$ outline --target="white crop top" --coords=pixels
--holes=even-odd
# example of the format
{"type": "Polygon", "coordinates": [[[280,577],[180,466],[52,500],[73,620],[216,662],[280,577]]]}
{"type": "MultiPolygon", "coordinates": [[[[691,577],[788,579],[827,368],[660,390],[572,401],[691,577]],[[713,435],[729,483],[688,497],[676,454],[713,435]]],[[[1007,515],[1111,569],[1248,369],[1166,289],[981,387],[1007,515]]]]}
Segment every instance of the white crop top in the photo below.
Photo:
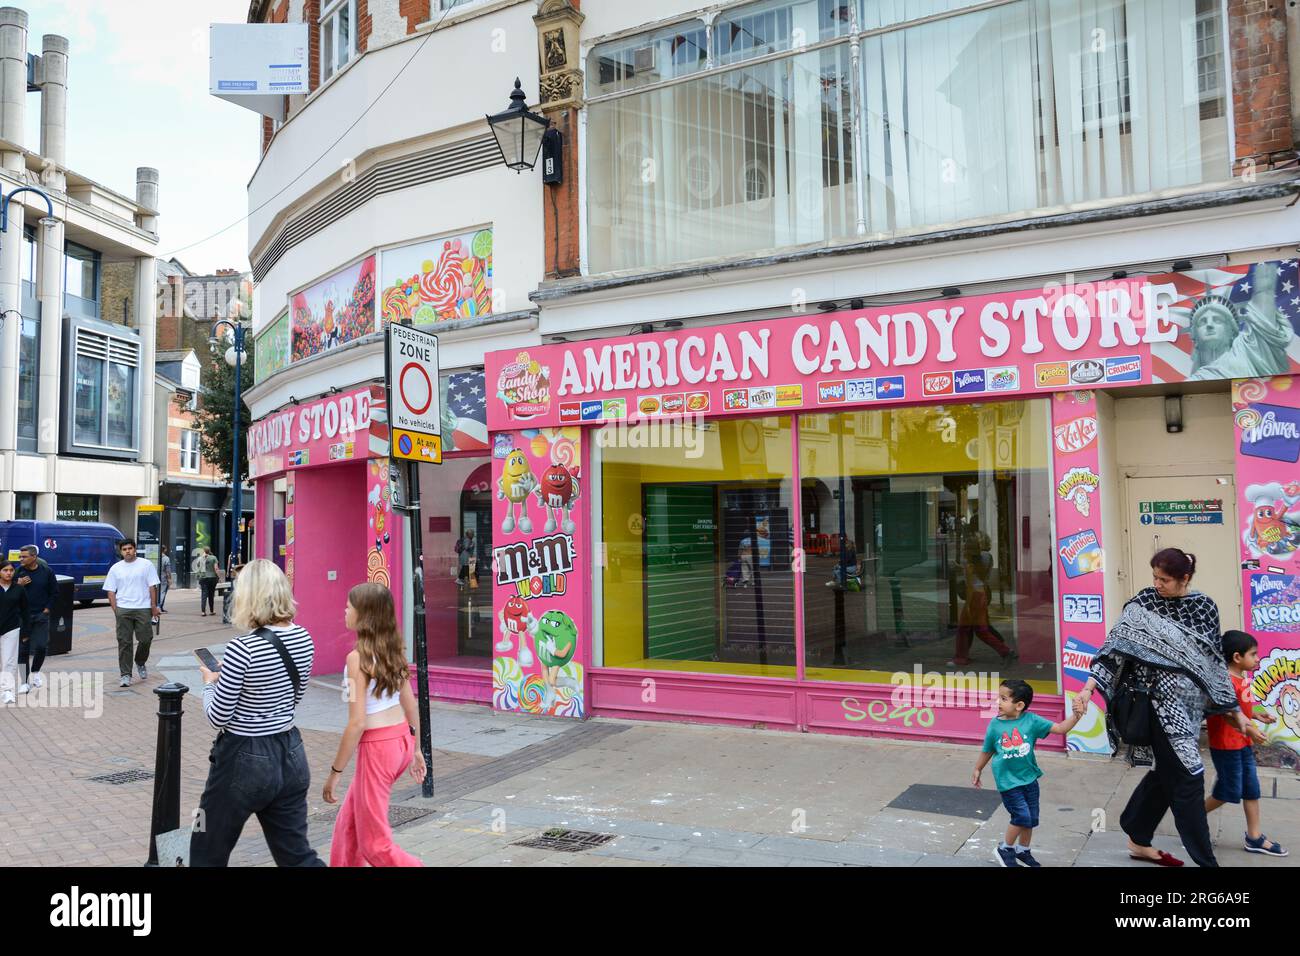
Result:
{"type": "Polygon", "coordinates": [[[369,683],[365,704],[367,715],[380,712],[396,705],[400,702],[400,689],[395,693],[389,693],[381,695],[376,695],[376,682],[373,678],[369,683]]]}

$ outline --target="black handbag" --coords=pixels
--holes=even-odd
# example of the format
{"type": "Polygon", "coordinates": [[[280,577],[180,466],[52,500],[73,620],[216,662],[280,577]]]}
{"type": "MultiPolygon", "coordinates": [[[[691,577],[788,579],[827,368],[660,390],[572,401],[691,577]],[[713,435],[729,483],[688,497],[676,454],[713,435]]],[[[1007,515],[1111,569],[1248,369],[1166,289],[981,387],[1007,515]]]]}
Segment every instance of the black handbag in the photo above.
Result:
{"type": "Polygon", "coordinates": [[[1118,739],[1131,746],[1143,747],[1152,746],[1155,720],[1155,714],[1151,699],[1151,685],[1137,680],[1130,668],[1130,660],[1125,658],[1121,665],[1116,679],[1114,692],[1109,702],[1107,718],[1118,739]]]}

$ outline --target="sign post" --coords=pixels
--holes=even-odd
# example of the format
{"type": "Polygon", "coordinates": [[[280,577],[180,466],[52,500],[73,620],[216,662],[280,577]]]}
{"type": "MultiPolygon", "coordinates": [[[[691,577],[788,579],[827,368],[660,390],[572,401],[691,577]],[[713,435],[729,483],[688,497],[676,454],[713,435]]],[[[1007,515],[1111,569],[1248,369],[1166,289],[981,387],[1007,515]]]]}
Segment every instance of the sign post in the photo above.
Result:
{"type": "Polygon", "coordinates": [[[438,342],[436,335],[404,325],[388,324],[386,334],[386,382],[390,431],[390,475],[399,461],[404,462],[407,473],[406,487],[395,496],[394,505],[408,514],[413,586],[413,644],[416,658],[421,748],[428,770],[422,785],[422,796],[430,799],[434,796],[425,603],[422,561],[422,528],[418,468],[419,462],[442,463],[441,416],[438,388],[439,375],[438,342]]]}

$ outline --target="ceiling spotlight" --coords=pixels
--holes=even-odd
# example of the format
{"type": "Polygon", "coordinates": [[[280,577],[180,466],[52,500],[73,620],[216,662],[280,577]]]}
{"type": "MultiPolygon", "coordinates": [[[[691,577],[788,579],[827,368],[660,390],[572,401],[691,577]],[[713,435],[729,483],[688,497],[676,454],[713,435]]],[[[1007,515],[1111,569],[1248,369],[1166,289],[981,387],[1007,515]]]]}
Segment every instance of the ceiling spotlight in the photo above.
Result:
{"type": "Polygon", "coordinates": [[[827,313],[838,311],[839,307],[838,303],[833,301],[826,301],[816,304],[819,311],[827,313]]]}
{"type": "Polygon", "coordinates": [[[1171,267],[1173,271],[1178,272],[1189,271],[1194,268],[1191,260],[1187,259],[1181,259],[1174,262],[1171,267]]]}
{"type": "Polygon", "coordinates": [[[854,310],[860,310],[864,308],[864,300],[861,298],[852,298],[849,302],[850,308],[854,310]]]}
{"type": "Polygon", "coordinates": [[[1129,274],[1126,270],[1117,270],[1112,273],[1111,278],[1117,280],[1127,278],[1129,274]]]}
{"type": "Polygon", "coordinates": [[[951,298],[962,296],[962,290],[957,287],[946,287],[941,290],[942,297],[951,298]]]}
{"type": "Polygon", "coordinates": [[[682,328],[683,323],[679,320],[667,320],[660,323],[661,328],[665,330],[682,328]]]}

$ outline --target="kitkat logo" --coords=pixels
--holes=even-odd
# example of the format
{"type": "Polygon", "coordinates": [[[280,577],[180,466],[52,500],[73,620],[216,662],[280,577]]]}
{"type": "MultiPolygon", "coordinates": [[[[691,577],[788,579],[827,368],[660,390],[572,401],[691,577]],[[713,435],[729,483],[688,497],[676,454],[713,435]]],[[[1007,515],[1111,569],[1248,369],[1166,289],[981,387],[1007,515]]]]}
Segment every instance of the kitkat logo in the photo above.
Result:
{"type": "Polygon", "coordinates": [[[1065,454],[1077,452],[1089,446],[1095,441],[1098,431],[1097,418],[1089,416],[1083,416],[1054,427],[1054,443],[1058,452],[1065,454]]]}
{"type": "Polygon", "coordinates": [[[845,401],[845,381],[830,381],[828,382],[819,382],[817,386],[818,404],[837,403],[845,401]]]}
{"type": "Polygon", "coordinates": [[[581,416],[581,407],[580,403],[574,402],[560,404],[559,409],[559,413],[561,422],[575,422],[580,420],[581,416]]]}
{"type": "Polygon", "coordinates": [[[954,381],[951,373],[931,373],[923,376],[923,394],[928,396],[948,394],[952,394],[954,390],[954,381]]]}

